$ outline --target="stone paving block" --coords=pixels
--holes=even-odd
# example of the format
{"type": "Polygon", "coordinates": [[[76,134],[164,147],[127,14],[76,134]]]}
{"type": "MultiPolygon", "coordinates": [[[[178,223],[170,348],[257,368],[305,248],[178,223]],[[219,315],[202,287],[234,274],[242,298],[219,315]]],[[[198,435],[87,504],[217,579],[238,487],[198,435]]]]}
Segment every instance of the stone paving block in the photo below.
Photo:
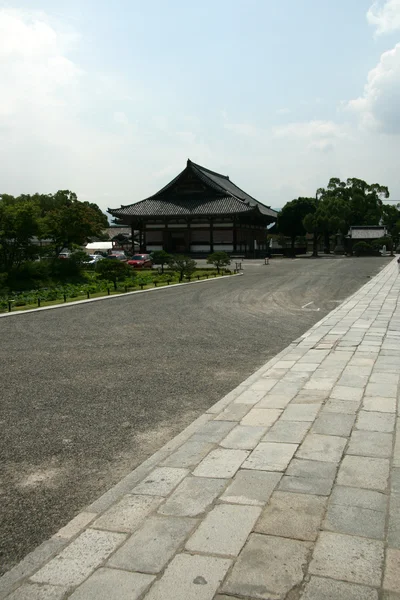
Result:
{"type": "Polygon", "coordinates": [[[347,451],[348,454],[353,455],[368,456],[385,458],[391,456],[392,450],[393,436],[389,433],[376,432],[356,430],[352,433],[347,451]]]}
{"type": "Polygon", "coordinates": [[[131,573],[114,569],[100,568],[88,579],[70,596],[70,600],[127,600],[137,600],[149,587],[155,578],[154,576],[140,573],[131,573]]]}
{"type": "Polygon", "coordinates": [[[226,486],[227,480],[198,477],[187,477],[182,482],[161,507],[159,508],[158,513],[165,515],[194,517],[202,514],[220,494],[226,486]]]}
{"type": "Polygon", "coordinates": [[[301,363],[297,362],[292,368],[293,371],[308,372],[313,372],[319,367],[319,363],[301,363]]]}
{"type": "Polygon", "coordinates": [[[367,396],[375,396],[391,398],[396,397],[397,393],[397,384],[384,383],[382,382],[380,383],[368,383],[367,387],[365,392],[367,396]]]}
{"type": "Polygon", "coordinates": [[[234,403],[254,405],[267,393],[263,390],[254,390],[247,389],[234,400],[234,403]]]}
{"type": "Polygon", "coordinates": [[[329,532],[322,532],[316,544],[309,570],[310,574],[372,586],[379,587],[382,576],[383,543],[375,540],[329,532]]]}
{"type": "Polygon", "coordinates": [[[67,592],[69,588],[64,586],[63,587],[57,586],[25,583],[9,596],[7,596],[7,600],[64,600],[67,592]]]}
{"type": "Polygon", "coordinates": [[[321,479],[329,479],[333,481],[336,475],[337,468],[336,464],[329,462],[325,462],[310,460],[304,460],[296,458],[291,461],[291,462],[285,474],[288,475],[298,477],[307,477],[321,479]]]}
{"type": "Polygon", "coordinates": [[[30,579],[35,582],[64,586],[77,586],[83,581],[101,564],[108,558],[111,554],[126,538],[124,534],[88,529],[72,542],[54,558],[46,564],[36,573],[30,579]]]}
{"type": "Polygon", "coordinates": [[[231,594],[237,594],[243,597],[249,597],[267,600],[282,598],[293,588],[302,582],[308,555],[311,548],[311,543],[258,534],[252,534],[249,538],[227,579],[222,586],[222,591],[231,594]]]}
{"type": "Polygon", "coordinates": [[[283,537],[308,541],[315,541],[317,537],[324,512],[326,503],[326,499],[320,496],[290,493],[285,493],[277,490],[273,494],[268,504],[263,511],[254,529],[258,533],[268,534],[283,537]]]}
{"type": "Polygon", "coordinates": [[[299,421],[310,422],[314,421],[320,409],[320,406],[315,404],[290,404],[284,411],[281,416],[280,421],[299,421]]]}
{"type": "Polygon", "coordinates": [[[261,512],[261,507],[255,506],[243,506],[231,504],[219,504],[212,509],[201,523],[198,528],[185,544],[188,551],[233,556],[237,556],[244,544],[261,512]]]}
{"type": "Polygon", "coordinates": [[[106,565],[130,571],[136,571],[155,574],[161,571],[196,525],[198,520],[179,517],[151,516],[144,523],[110,559],[106,565]]]}
{"type": "Polygon", "coordinates": [[[336,376],[332,377],[314,377],[307,381],[304,386],[303,390],[320,390],[329,392],[334,386],[336,382],[337,378],[336,376]]]}
{"type": "Polygon", "coordinates": [[[368,366],[372,367],[375,363],[375,359],[374,358],[359,356],[355,356],[350,360],[349,365],[350,367],[357,366],[368,366]]]}
{"type": "Polygon", "coordinates": [[[360,404],[359,402],[346,401],[334,400],[329,400],[324,407],[324,412],[338,413],[343,414],[356,414],[360,404]]]}
{"type": "Polygon", "coordinates": [[[267,432],[267,427],[248,426],[238,425],[220,442],[220,446],[227,448],[252,449],[256,446],[262,437],[267,432]]]}
{"type": "Polygon", "coordinates": [[[338,400],[346,401],[359,402],[362,397],[364,389],[363,387],[355,388],[356,387],[342,386],[336,385],[333,389],[331,393],[330,398],[338,400]]]}
{"type": "Polygon", "coordinates": [[[193,441],[189,440],[181,446],[160,464],[163,466],[186,468],[190,468],[198,464],[210,451],[215,446],[211,442],[203,441],[193,441]]]}
{"type": "Polygon", "coordinates": [[[383,587],[386,590],[400,593],[400,550],[388,548],[387,552],[383,587]]]}
{"type": "Polygon", "coordinates": [[[320,349],[319,350],[315,349],[311,349],[298,360],[298,363],[322,363],[329,353],[329,349],[324,350],[320,349]]]}
{"type": "MultiPolygon", "coordinates": [[[[370,376],[369,381],[375,384],[391,384],[397,386],[400,378],[398,374],[390,373],[385,373],[377,372],[373,371],[370,376]]],[[[380,392],[378,395],[382,395],[380,392]]],[[[400,346],[400,340],[399,343],[400,346]]]]}
{"type": "Polygon", "coordinates": [[[77,535],[81,531],[92,521],[97,517],[97,513],[89,512],[81,512],[74,518],[65,526],[58,531],[54,536],[60,538],[69,539],[77,535]]]}
{"type": "Polygon", "coordinates": [[[318,577],[313,576],[307,584],[301,600],[378,600],[378,592],[375,590],[367,587],[335,580],[318,577]]]}
{"type": "Polygon", "coordinates": [[[306,494],[310,494],[322,496],[329,496],[333,485],[333,481],[329,479],[321,479],[306,477],[297,477],[284,475],[279,485],[279,490],[282,491],[294,492],[306,494]]]}
{"type": "Polygon", "coordinates": [[[397,402],[396,398],[377,397],[370,397],[366,396],[363,401],[362,410],[367,411],[371,411],[389,413],[396,413],[396,408],[397,402]]]}
{"type": "Polygon", "coordinates": [[[235,422],[213,420],[206,423],[199,428],[196,432],[190,439],[192,441],[198,441],[218,443],[224,438],[235,425],[235,422]]]}
{"type": "Polygon", "coordinates": [[[268,392],[269,391],[278,383],[279,379],[276,379],[264,377],[261,377],[251,385],[249,389],[252,390],[268,392]]]}
{"type": "Polygon", "coordinates": [[[374,458],[355,456],[345,456],[340,467],[338,475],[337,482],[340,485],[352,487],[357,487],[377,490],[382,492],[386,490],[388,484],[389,470],[389,459],[374,458]]]}
{"type": "Polygon", "coordinates": [[[259,409],[285,409],[290,402],[292,398],[291,395],[287,396],[283,394],[276,394],[273,389],[271,392],[267,394],[264,398],[257,403],[256,408],[259,409]]]}
{"type": "Polygon", "coordinates": [[[242,420],[241,423],[242,425],[255,426],[267,427],[272,426],[275,422],[280,416],[282,412],[281,410],[264,408],[266,409],[253,408],[242,420]]]}
{"type": "Polygon", "coordinates": [[[223,478],[232,478],[249,454],[249,451],[234,449],[217,448],[208,454],[193,472],[194,475],[200,477],[223,478]]]}
{"type": "Polygon", "coordinates": [[[214,421],[239,421],[248,413],[252,406],[248,404],[239,404],[231,403],[228,407],[217,416],[215,417],[214,421]]]}
{"type": "Polygon", "coordinates": [[[276,363],[275,362],[274,368],[277,369],[290,369],[295,363],[296,365],[296,360],[282,360],[276,363]]]}
{"type": "Polygon", "coordinates": [[[329,391],[325,390],[306,389],[308,390],[302,389],[299,393],[292,401],[292,404],[317,404],[321,405],[324,401],[329,395],[329,391]]]}
{"type": "Polygon", "coordinates": [[[302,442],[311,424],[307,422],[291,421],[285,421],[279,420],[272,426],[264,437],[262,441],[271,442],[279,442],[294,443],[298,444],[302,442]]]}
{"type": "Polygon", "coordinates": [[[333,490],[330,501],[334,504],[352,507],[357,507],[385,513],[387,505],[388,496],[380,492],[378,492],[361,488],[340,486],[336,484],[333,490]]]}
{"type": "Polygon", "coordinates": [[[322,410],[315,422],[312,428],[312,433],[345,437],[349,436],[355,421],[355,415],[342,414],[338,413],[327,413],[322,410]]]}
{"type": "Polygon", "coordinates": [[[359,430],[384,432],[389,433],[393,433],[396,418],[395,414],[386,413],[369,411],[365,411],[361,410],[358,415],[355,428],[359,430]]]}
{"type": "Polygon", "coordinates": [[[144,519],[159,506],[163,499],[160,497],[142,496],[126,495],[116,504],[112,506],[93,523],[93,527],[104,529],[111,531],[131,532],[139,527],[144,519]]]}
{"type": "MultiPolygon", "coordinates": [[[[338,381],[337,385],[340,386],[351,387],[362,388],[366,386],[368,382],[368,375],[355,374],[352,370],[348,370],[346,369],[338,381]]],[[[358,370],[353,367],[352,369],[358,370]]]]}
{"type": "Polygon", "coordinates": [[[179,554],[172,561],[167,568],[163,576],[152,587],[149,593],[145,596],[145,600],[212,600],[221,582],[225,576],[231,564],[231,559],[197,555],[179,554]]]}
{"type": "Polygon", "coordinates": [[[250,469],[272,471],[284,471],[292,458],[297,449],[298,446],[294,444],[267,442],[260,442],[243,464],[243,469],[250,469]]]}
{"type": "Polygon", "coordinates": [[[169,467],[158,467],[149,473],[149,475],[140,483],[131,490],[131,494],[162,496],[167,496],[182,480],[188,473],[188,469],[169,467]]]}
{"type": "Polygon", "coordinates": [[[376,539],[384,539],[385,517],[385,513],[364,508],[345,505],[331,504],[328,509],[323,525],[323,529],[358,536],[376,539]]]}
{"type": "Polygon", "coordinates": [[[311,460],[325,462],[331,462],[338,463],[340,460],[347,441],[346,438],[334,436],[309,433],[301,445],[297,453],[296,457],[311,460]]]}
{"type": "Polygon", "coordinates": [[[263,506],[267,503],[271,495],[281,478],[281,474],[276,472],[254,471],[241,469],[236,475],[232,482],[220,498],[224,502],[240,504],[263,506]]]}
{"type": "Polygon", "coordinates": [[[389,546],[395,548],[400,549],[400,517],[399,519],[400,511],[400,493],[393,492],[390,497],[389,516],[388,529],[388,533],[387,538],[389,546]]]}

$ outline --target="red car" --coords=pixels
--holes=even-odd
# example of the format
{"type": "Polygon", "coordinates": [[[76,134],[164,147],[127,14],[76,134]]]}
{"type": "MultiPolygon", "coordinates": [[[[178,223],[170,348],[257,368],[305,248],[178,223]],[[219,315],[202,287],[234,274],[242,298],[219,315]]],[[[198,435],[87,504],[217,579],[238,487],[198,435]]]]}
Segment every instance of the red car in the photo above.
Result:
{"type": "Polygon", "coordinates": [[[130,258],[127,262],[127,264],[133,267],[138,269],[151,268],[153,263],[149,254],[137,254],[130,258]]]}

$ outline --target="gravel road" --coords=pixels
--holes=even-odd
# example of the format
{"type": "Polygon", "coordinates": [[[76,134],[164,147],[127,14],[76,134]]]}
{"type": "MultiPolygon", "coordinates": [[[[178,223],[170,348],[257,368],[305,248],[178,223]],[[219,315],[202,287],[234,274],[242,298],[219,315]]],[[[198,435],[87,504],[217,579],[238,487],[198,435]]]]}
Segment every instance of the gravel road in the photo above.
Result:
{"type": "Polygon", "coordinates": [[[244,264],[244,276],[161,290],[75,306],[0,319],[0,374],[1,380],[0,425],[0,572],[4,572],[67,522],[78,512],[150,455],[265,362],[290,343],[387,264],[387,260],[378,258],[326,259],[273,260],[268,267],[256,262],[244,264]]]}

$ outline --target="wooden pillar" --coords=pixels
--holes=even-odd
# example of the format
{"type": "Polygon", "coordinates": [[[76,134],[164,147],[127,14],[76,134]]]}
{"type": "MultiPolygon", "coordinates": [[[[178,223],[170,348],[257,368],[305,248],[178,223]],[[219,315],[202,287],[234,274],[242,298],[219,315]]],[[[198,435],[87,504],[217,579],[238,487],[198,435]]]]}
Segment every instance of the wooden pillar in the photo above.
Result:
{"type": "Polygon", "coordinates": [[[143,234],[142,244],[143,248],[142,252],[146,253],[146,231],[144,223],[143,225],[143,234]]]}
{"type": "Polygon", "coordinates": [[[190,253],[191,249],[191,233],[190,222],[188,219],[187,224],[186,245],[186,249],[185,251],[186,253],[190,253]]]}
{"type": "Polygon", "coordinates": [[[214,220],[210,219],[210,252],[213,253],[214,251],[214,247],[213,230],[213,221],[214,220]]]}
{"type": "Polygon", "coordinates": [[[237,226],[236,219],[234,219],[233,226],[233,251],[236,252],[237,252],[237,226]]]}
{"type": "Polygon", "coordinates": [[[135,252],[135,248],[134,231],[134,226],[132,222],[131,227],[132,244],[132,253],[134,256],[135,252]]]}

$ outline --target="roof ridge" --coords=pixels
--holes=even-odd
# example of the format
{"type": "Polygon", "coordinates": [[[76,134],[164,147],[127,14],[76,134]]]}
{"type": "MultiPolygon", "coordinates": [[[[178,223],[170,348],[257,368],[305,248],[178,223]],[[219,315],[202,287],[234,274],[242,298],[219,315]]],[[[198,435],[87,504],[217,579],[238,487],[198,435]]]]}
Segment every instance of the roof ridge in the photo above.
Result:
{"type": "Polygon", "coordinates": [[[190,164],[202,170],[217,176],[220,177],[221,177],[230,181],[229,176],[225,175],[222,175],[222,174],[211,170],[196,163],[195,163],[189,159],[188,160],[188,164],[190,164]]]}

